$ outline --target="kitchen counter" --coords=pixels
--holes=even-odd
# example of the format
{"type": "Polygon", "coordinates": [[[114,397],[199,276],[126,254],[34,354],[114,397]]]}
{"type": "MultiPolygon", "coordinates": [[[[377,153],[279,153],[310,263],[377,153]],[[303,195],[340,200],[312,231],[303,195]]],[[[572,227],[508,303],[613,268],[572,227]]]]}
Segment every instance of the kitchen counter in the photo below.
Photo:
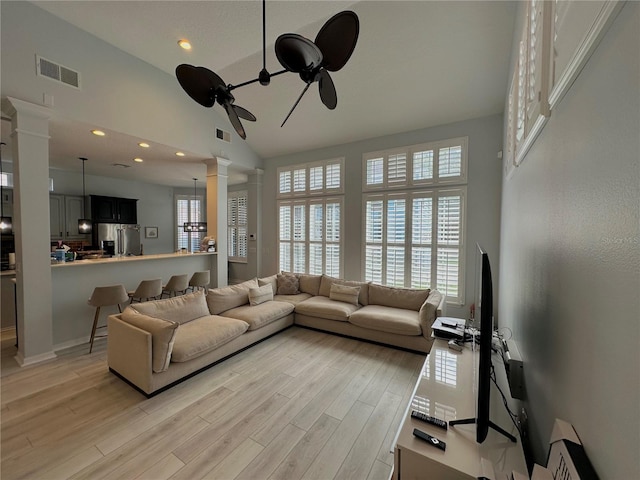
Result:
{"type": "MultiPolygon", "coordinates": [[[[53,329],[53,346],[55,351],[68,347],[88,342],[95,308],[88,305],[87,301],[96,287],[122,284],[129,291],[135,290],[141,280],[161,278],[164,285],[172,275],[185,274],[191,276],[195,271],[211,270],[212,288],[216,286],[217,252],[203,252],[201,253],[184,253],[152,254],[140,256],[126,256],[85,260],[79,260],[51,265],[53,329]]],[[[105,324],[107,315],[118,312],[117,306],[103,308],[100,315],[100,325],[105,324]]]]}
{"type": "Polygon", "coordinates": [[[69,262],[52,263],[51,267],[70,267],[85,266],[101,264],[109,264],[153,260],[176,258],[186,258],[196,256],[217,255],[217,252],[198,252],[194,253],[179,253],[155,254],[136,256],[117,256],[109,258],[102,258],[83,260],[76,260],[69,262]]]}

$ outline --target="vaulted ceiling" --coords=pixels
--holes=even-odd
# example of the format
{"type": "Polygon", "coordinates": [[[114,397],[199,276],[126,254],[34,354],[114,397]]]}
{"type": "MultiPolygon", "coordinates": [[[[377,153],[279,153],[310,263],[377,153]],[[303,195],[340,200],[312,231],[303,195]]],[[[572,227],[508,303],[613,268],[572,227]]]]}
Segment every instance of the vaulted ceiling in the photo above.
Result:
{"type": "MultiPolygon", "coordinates": [[[[288,32],[298,33],[313,39],[326,20],[339,11],[349,9],[357,13],[360,21],[360,36],[352,57],[343,69],[332,74],[338,97],[337,109],[330,111],[321,103],[316,84],[311,87],[285,126],[279,126],[305,85],[297,75],[289,73],[273,78],[268,87],[255,84],[235,90],[236,103],[256,114],[257,123],[244,122],[248,144],[262,159],[503,112],[516,2],[458,1],[266,1],[267,69],[272,72],[282,69],[273,52],[277,35],[288,32]]],[[[144,61],[172,75],[180,62],[204,66],[216,72],[228,83],[236,84],[255,78],[262,67],[262,1],[37,1],[36,5],[144,61]],[[176,46],[179,38],[188,38],[194,47],[189,53],[176,46]]]]}

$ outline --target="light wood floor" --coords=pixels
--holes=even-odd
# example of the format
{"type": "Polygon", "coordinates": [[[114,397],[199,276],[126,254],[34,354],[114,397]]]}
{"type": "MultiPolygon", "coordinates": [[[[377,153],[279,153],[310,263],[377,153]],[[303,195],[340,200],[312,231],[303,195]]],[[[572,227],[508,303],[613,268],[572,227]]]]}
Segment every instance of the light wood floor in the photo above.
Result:
{"type": "Polygon", "coordinates": [[[388,479],[392,466],[391,445],[425,358],[419,355],[305,329],[293,327],[149,400],[109,372],[106,363],[106,339],[98,340],[91,356],[86,345],[65,351],[53,362],[22,368],[12,359],[16,351],[13,338],[3,335],[1,349],[1,454],[0,475],[2,479],[168,479],[388,479]]]}

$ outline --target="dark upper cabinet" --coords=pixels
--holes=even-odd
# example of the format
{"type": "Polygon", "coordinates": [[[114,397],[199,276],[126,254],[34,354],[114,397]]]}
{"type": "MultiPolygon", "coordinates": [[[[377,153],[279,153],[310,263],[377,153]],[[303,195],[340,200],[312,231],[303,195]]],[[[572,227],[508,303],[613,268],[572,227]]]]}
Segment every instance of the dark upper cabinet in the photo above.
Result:
{"type": "Polygon", "coordinates": [[[95,223],[114,223],[137,224],[137,200],[124,198],[91,195],[91,201],[92,221],[95,223]]]}

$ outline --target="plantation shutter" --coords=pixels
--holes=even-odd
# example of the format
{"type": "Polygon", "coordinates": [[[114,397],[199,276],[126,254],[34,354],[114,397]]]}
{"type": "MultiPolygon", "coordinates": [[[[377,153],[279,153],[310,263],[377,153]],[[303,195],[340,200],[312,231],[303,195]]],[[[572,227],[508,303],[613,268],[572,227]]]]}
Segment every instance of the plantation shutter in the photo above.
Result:
{"type": "Polygon", "coordinates": [[[460,195],[451,195],[438,197],[437,238],[438,247],[437,252],[437,288],[442,292],[449,296],[457,298],[459,293],[460,248],[461,244],[462,199],[460,195]]]}

